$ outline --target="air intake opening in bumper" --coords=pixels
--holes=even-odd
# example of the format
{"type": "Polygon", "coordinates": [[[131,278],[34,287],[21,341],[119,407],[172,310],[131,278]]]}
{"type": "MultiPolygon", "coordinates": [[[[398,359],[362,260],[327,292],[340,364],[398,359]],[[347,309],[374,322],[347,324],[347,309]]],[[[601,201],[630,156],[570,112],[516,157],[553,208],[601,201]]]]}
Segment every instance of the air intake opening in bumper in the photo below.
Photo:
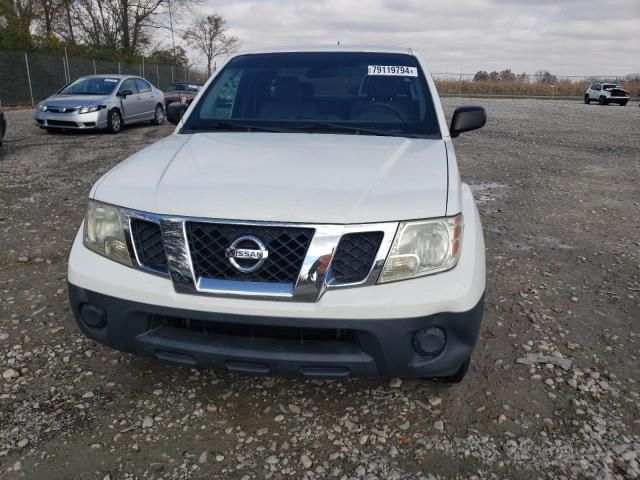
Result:
{"type": "Polygon", "coordinates": [[[248,339],[268,339],[290,341],[302,343],[312,341],[353,342],[355,337],[353,330],[332,328],[312,328],[234,323],[161,316],[152,316],[150,320],[150,329],[161,327],[166,327],[183,330],[209,336],[221,335],[226,336],[240,337],[248,339]]]}

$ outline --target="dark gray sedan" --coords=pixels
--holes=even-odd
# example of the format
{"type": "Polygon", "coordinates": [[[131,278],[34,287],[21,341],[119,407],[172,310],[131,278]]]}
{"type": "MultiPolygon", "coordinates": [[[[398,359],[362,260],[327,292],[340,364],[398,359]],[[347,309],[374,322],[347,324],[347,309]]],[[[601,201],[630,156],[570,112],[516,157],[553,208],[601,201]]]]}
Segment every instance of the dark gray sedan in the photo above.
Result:
{"type": "Polygon", "coordinates": [[[125,124],[149,121],[157,125],[164,123],[164,94],[145,79],[139,77],[126,75],[95,75],[80,78],[66,86],[58,92],[38,104],[35,115],[37,126],[52,131],[63,129],[106,129],[112,133],[118,133],[125,124]]]}

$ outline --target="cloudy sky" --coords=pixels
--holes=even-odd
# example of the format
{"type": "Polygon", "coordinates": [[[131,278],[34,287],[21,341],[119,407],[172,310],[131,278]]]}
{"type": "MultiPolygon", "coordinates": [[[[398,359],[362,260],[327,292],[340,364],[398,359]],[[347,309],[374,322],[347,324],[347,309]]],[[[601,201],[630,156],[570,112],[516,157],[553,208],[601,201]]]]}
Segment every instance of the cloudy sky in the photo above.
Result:
{"type": "Polygon", "coordinates": [[[421,51],[433,72],[470,72],[510,68],[516,72],[532,72],[544,68],[558,74],[573,75],[620,75],[640,71],[640,0],[325,0],[202,0],[197,13],[219,12],[227,19],[231,32],[240,38],[243,49],[283,45],[345,43],[411,46],[421,51]]]}

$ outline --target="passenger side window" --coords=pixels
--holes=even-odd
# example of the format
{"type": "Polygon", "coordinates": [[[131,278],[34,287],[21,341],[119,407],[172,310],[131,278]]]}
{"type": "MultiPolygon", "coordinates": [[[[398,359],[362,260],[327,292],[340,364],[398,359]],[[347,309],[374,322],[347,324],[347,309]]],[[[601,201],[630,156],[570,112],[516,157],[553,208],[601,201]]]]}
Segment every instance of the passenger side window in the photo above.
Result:
{"type": "Polygon", "coordinates": [[[243,71],[242,69],[235,69],[226,69],[223,73],[223,77],[216,84],[209,95],[205,99],[201,107],[200,114],[200,118],[223,118],[228,119],[232,118],[232,113],[237,91],[239,86],[243,71]]]}
{"type": "Polygon", "coordinates": [[[134,79],[126,79],[122,84],[118,92],[122,92],[126,90],[130,90],[133,93],[137,93],[136,83],[135,85],[134,79]]]}
{"type": "Polygon", "coordinates": [[[151,91],[152,89],[150,84],[144,80],[143,79],[135,78],[135,83],[139,92],[142,93],[146,93],[151,91]]]}

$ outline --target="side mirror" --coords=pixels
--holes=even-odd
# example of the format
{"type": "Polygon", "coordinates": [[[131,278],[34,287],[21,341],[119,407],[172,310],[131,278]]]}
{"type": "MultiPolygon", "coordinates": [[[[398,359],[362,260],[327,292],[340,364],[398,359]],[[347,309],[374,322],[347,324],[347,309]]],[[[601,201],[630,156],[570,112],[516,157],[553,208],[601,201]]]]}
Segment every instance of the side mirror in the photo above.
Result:
{"type": "Polygon", "coordinates": [[[463,106],[457,108],[454,112],[451,122],[450,131],[450,136],[453,138],[458,137],[460,133],[478,129],[484,126],[487,118],[485,108],[478,106],[463,106]]]}
{"type": "Polygon", "coordinates": [[[176,125],[179,123],[187,109],[189,105],[179,102],[171,102],[167,107],[167,119],[171,124],[176,125]]]}
{"type": "Polygon", "coordinates": [[[125,98],[133,94],[133,91],[128,89],[127,89],[119,92],[118,95],[123,98],[125,98]]]}

